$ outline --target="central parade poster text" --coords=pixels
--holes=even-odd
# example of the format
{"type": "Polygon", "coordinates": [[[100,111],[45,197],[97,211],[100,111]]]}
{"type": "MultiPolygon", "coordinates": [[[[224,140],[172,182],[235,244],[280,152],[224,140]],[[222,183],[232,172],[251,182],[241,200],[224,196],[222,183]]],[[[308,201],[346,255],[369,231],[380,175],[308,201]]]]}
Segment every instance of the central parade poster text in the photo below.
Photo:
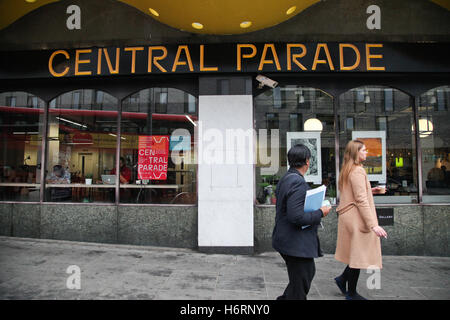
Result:
{"type": "Polygon", "coordinates": [[[143,180],[166,180],[167,178],[168,159],[169,147],[169,136],[139,136],[139,140],[138,145],[139,149],[138,154],[138,179],[143,180]]]}

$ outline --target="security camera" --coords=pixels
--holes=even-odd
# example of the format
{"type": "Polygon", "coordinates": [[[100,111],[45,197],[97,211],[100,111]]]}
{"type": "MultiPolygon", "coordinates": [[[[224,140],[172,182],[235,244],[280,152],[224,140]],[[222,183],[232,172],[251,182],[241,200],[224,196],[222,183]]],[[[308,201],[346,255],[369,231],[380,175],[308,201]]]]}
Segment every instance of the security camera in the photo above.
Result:
{"type": "Polygon", "coordinates": [[[277,82],[262,75],[258,75],[256,78],[256,79],[259,83],[258,89],[259,87],[260,89],[265,85],[269,87],[274,88],[278,86],[278,82],[277,82]]]}

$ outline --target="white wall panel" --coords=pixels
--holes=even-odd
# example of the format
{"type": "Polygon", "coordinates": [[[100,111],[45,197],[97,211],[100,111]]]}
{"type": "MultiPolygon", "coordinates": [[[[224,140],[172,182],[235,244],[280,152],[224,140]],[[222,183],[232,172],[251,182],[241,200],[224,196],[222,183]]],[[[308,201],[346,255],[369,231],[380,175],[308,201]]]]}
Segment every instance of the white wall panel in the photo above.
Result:
{"type": "Polygon", "coordinates": [[[199,125],[197,129],[199,165],[198,174],[198,217],[198,246],[203,247],[253,247],[253,228],[254,172],[253,159],[254,143],[252,134],[253,124],[253,100],[251,95],[236,95],[222,96],[199,96],[199,125]],[[213,163],[204,157],[205,153],[220,155],[213,163]],[[241,144],[237,144],[235,138],[242,138],[246,133],[247,135],[241,144]],[[230,133],[235,135],[230,138],[230,133]],[[234,143],[229,145],[233,139],[234,143]],[[241,158],[244,152],[245,157],[241,158]],[[216,139],[211,138],[215,135],[216,139]],[[219,143],[218,139],[222,139],[219,143]]]}

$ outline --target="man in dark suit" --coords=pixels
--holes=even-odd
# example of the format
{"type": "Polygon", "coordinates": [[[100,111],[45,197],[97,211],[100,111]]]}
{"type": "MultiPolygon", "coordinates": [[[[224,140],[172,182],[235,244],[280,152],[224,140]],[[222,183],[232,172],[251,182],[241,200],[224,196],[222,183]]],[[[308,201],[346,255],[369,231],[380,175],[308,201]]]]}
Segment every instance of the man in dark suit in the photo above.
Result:
{"type": "Polygon", "coordinates": [[[304,206],[307,189],[310,189],[304,178],[304,176],[309,167],[309,160],[311,156],[310,150],[301,143],[292,147],[288,153],[288,160],[290,168],[287,173],[283,176],[277,185],[276,192],[276,219],[272,237],[272,244],[274,249],[279,252],[286,263],[289,278],[289,282],[282,296],[278,297],[277,300],[288,300],[293,299],[306,300],[315,272],[315,266],[314,259],[323,255],[320,249],[320,245],[317,233],[318,226],[321,222],[321,218],[327,216],[331,208],[325,206],[313,212],[304,213],[304,206]]]}

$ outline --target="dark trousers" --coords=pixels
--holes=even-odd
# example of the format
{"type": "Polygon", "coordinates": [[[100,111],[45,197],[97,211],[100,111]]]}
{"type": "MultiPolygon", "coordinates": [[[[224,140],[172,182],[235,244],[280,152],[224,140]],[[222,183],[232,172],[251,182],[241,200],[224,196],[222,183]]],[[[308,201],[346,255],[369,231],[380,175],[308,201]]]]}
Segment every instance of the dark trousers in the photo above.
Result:
{"type": "Polygon", "coordinates": [[[290,256],[282,254],[281,255],[285,262],[287,267],[289,282],[282,296],[278,297],[277,300],[307,300],[307,295],[310,289],[311,283],[315,274],[315,264],[313,258],[303,258],[290,256]]]}

